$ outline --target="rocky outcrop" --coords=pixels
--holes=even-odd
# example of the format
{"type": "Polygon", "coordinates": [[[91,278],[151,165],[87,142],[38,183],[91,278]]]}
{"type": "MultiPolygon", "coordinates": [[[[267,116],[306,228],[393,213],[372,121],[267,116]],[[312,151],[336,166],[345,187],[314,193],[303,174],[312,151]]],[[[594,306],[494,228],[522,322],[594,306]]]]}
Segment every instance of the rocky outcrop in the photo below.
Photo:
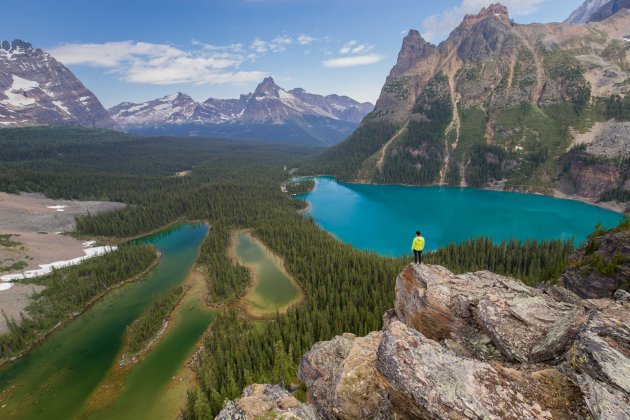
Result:
{"type": "Polygon", "coordinates": [[[262,418],[318,420],[318,416],[313,408],[300,402],[288,392],[281,387],[276,385],[265,385],[255,384],[249,386],[245,389],[241,398],[237,400],[228,402],[223,409],[216,417],[217,420],[253,420],[262,418]]]}
{"type": "Polygon", "coordinates": [[[351,334],[346,334],[336,337],[332,340],[315,344],[311,350],[303,356],[298,372],[299,378],[307,385],[309,401],[325,419],[386,418],[391,409],[384,383],[380,378],[375,365],[376,351],[382,336],[382,332],[373,332],[364,337],[357,337],[351,334]]]}
{"type": "Polygon", "coordinates": [[[560,278],[560,284],[583,298],[590,299],[607,298],[611,300],[618,289],[623,289],[627,291],[630,287],[630,229],[615,229],[605,232],[597,232],[590,237],[588,243],[577,250],[571,258],[570,267],[560,278]]]}
{"type": "Polygon", "coordinates": [[[346,334],[317,344],[303,357],[297,374],[308,388],[308,401],[322,418],[439,419],[464,418],[538,418],[626,418],[630,412],[630,341],[630,305],[621,291],[616,301],[605,299],[585,301],[563,287],[546,285],[536,290],[516,280],[484,271],[455,275],[443,267],[426,265],[410,265],[397,277],[395,309],[385,313],[383,330],[362,337],[346,334]]]}
{"type": "Polygon", "coordinates": [[[576,333],[577,324],[584,314],[584,307],[559,301],[539,290],[527,287],[518,281],[488,272],[469,273],[456,276],[444,268],[437,266],[418,266],[410,265],[398,276],[396,284],[396,313],[400,320],[418,331],[428,338],[438,341],[444,341],[449,348],[462,356],[486,359],[524,362],[550,360],[560,357],[576,333]]]}
{"type": "Polygon", "coordinates": [[[22,40],[15,40],[11,42],[5,41],[0,42],[0,128],[42,125],[75,125],[98,128],[119,129],[118,125],[112,120],[97,98],[80,82],[70,70],[52,56],[22,40]]]}
{"type": "Polygon", "coordinates": [[[554,369],[547,369],[529,373],[460,356],[399,321],[390,324],[383,334],[383,338],[378,349],[376,366],[386,381],[393,407],[392,414],[407,418],[438,419],[461,418],[551,418],[555,416],[574,418],[582,414],[581,404],[570,400],[580,393],[569,378],[554,369]],[[562,402],[548,396],[560,396],[562,402]]]}

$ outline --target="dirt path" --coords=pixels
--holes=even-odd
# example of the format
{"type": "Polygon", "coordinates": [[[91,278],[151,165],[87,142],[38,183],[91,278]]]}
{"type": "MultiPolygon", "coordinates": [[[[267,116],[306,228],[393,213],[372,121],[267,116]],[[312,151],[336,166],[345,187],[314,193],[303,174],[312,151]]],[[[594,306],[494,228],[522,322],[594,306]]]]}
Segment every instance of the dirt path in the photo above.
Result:
{"type": "Polygon", "coordinates": [[[377,162],[377,167],[378,171],[382,174],[383,170],[384,162],[386,155],[388,149],[390,145],[402,135],[408,126],[408,120],[384,145],[379,152],[379,156],[377,162]]]}

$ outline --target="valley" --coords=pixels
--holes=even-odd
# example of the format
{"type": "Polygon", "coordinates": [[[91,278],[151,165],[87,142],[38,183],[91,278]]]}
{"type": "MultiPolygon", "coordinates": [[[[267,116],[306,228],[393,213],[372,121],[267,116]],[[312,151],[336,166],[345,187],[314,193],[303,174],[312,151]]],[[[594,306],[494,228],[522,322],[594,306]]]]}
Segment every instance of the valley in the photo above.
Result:
{"type": "Polygon", "coordinates": [[[35,0],[41,11],[26,14],[20,2],[3,8],[9,30],[47,48],[47,52],[19,39],[0,42],[0,406],[1,419],[345,419],[485,418],[601,419],[630,417],[630,348],[630,153],[630,3],[626,0],[587,0],[562,23],[550,22],[549,0],[531,6],[465,2],[388,4],[367,1],[349,15],[344,2],[188,2],[179,6],[157,0],[149,8],[114,2],[102,8],[88,2],[71,10],[35,0]],[[412,263],[410,247],[415,231],[422,231],[422,263],[412,263]],[[16,31],[14,9],[25,24],[16,31]]]}

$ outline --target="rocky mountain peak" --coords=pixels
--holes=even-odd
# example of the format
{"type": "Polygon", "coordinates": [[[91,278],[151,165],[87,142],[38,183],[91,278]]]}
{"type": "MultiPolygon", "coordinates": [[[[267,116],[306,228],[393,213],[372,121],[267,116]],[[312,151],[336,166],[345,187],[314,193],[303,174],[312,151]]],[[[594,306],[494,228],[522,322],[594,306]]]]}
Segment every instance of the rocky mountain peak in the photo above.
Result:
{"type": "Polygon", "coordinates": [[[0,44],[0,127],[15,127],[47,124],[54,125],[79,125],[89,127],[110,128],[114,129],[118,128],[96,97],[73,75],[71,71],[49,54],[20,39],[11,42],[4,40],[0,44]]]}
{"type": "Polygon", "coordinates": [[[2,41],[1,45],[3,50],[8,51],[13,51],[21,49],[22,50],[26,50],[33,49],[32,44],[28,42],[18,39],[16,39],[12,42],[6,41],[2,41]]]}
{"type": "Polygon", "coordinates": [[[403,40],[400,52],[399,52],[396,64],[390,72],[390,77],[398,77],[416,66],[421,61],[437,52],[437,48],[432,44],[426,41],[417,30],[411,29],[403,40]]]}
{"type": "Polygon", "coordinates": [[[467,14],[460,25],[460,27],[471,27],[484,20],[489,19],[497,19],[509,24],[510,20],[508,10],[505,6],[499,3],[495,3],[481,9],[481,11],[477,14],[467,14]]]}
{"type": "Polygon", "coordinates": [[[257,87],[254,92],[254,97],[279,97],[279,91],[282,90],[275,82],[272,77],[266,77],[257,87]]]}

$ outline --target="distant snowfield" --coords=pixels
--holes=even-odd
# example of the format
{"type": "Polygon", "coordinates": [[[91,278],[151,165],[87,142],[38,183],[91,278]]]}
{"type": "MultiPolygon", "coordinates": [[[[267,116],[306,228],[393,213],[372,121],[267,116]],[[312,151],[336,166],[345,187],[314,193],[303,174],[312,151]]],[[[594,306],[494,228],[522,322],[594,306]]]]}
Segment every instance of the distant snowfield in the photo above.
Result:
{"type": "Polygon", "coordinates": [[[12,74],[13,81],[11,87],[4,92],[8,99],[0,101],[0,103],[17,107],[24,107],[36,103],[35,99],[26,96],[24,93],[35,88],[39,88],[39,83],[34,81],[28,80],[12,74]]]}
{"type": "MultiPolygon", "coordinates": [[[[101,246],[99,247],[91,247],[83,250],[85,255],[77,258],[40,265],[40,269],[26,271],[22,273],[1,276],[0,280],[4,283],[0,283],[0,290],[5,290],[11,288],[11,283],[6,283],[16,280],[20,280],[32,278],[52,273],[53,269],[57,269],[76,265],[86,260],[94,257],[103,255],[109,252],[117,250],[117,246],[101,246]]],[[[95,241],[84,242],[84,246],[90,246],[95,244],[95,241]]]]}

